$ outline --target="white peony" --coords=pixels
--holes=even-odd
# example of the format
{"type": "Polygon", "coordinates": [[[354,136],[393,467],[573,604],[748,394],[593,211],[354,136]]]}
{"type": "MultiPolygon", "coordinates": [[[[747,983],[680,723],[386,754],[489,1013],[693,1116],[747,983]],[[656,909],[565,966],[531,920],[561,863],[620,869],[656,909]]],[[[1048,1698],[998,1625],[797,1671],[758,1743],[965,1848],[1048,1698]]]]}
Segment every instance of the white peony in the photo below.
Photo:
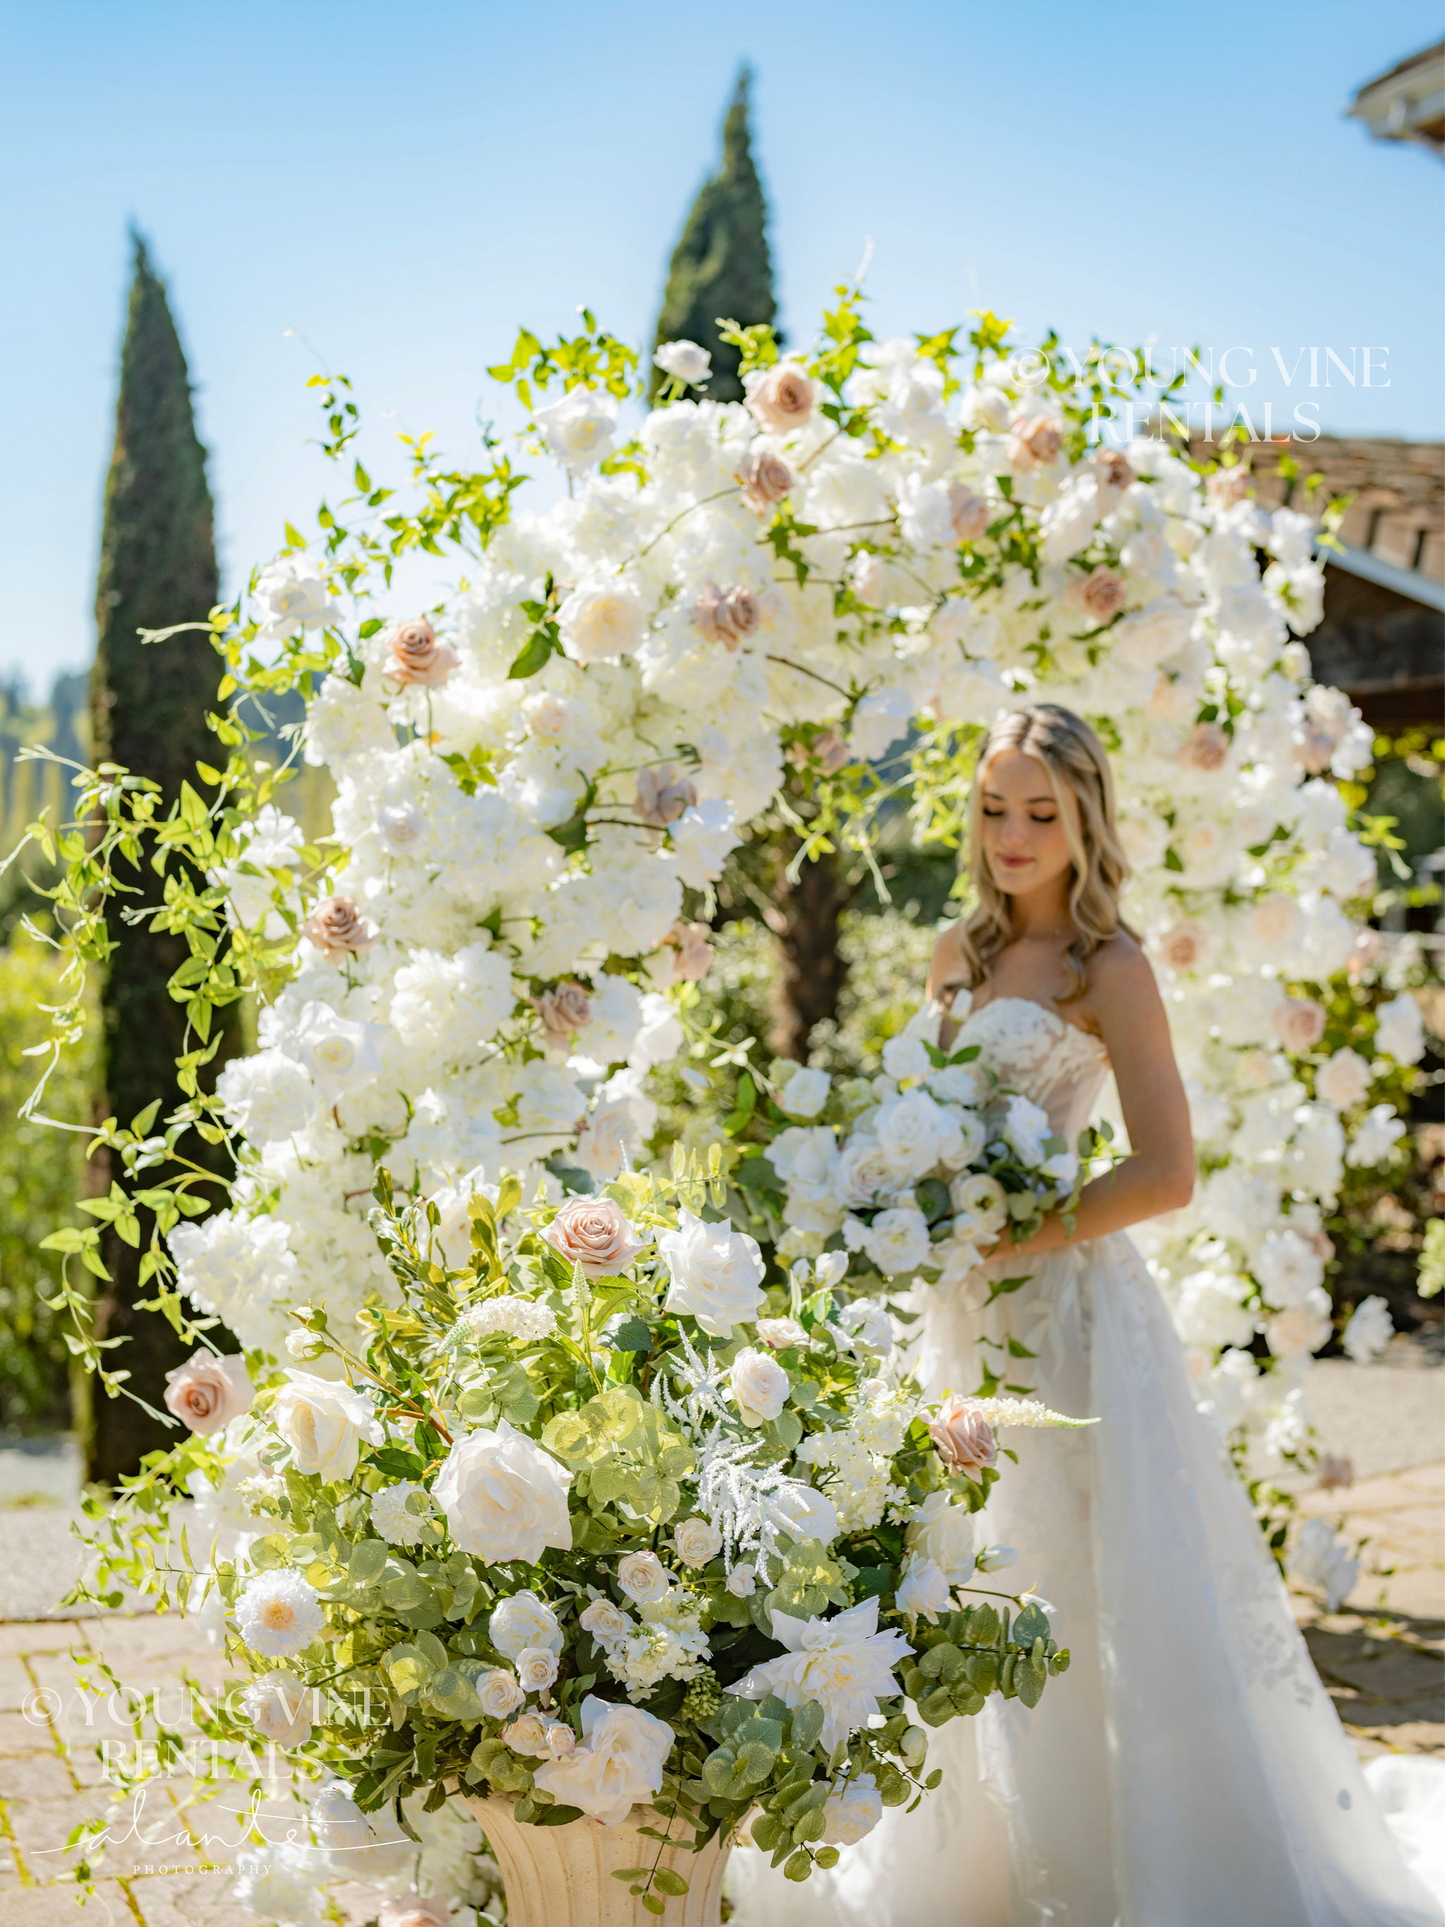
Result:
{"type": "Polygon", "coordinates": [[[857,704],[850,727],[849,739],[855,755],[867,761],[882,758],[891,746],[907,734],[916,709],[914,697],[903,688],[885,688],[865,697],[857,704]]]}
{"type": "Polygon", "coordinates": [[[255,640],[265,643],[283,640],[300,630],[312,632],[339,618],[340,611],[315,560],[304,553],[282,554],[259,572],[253,592],[262,620],[255,640]]]}
{"type": "Polygon", "coordinates": [[[766,1269],[756,1240],[726,1224],[705,1222],[684,1208],[679,1211],[679,1228],[658,1235],[657,1250],[670,1278],[666,1307],[669,1311],[690,1313],[711,1337],[730,1338],[735,1325],[754,1319],[763,1298],[761,1286],[766,1269]]]}
{"type": "Polygon", "coordinates": [[[291,1449],[293,1465],[298,1472],[319,1476],[325,1483],[349,1480],[357,1467],[360,1443],[381,1444],[384,1436],[368,1397],[343,1383],[321,1379],[306,1373],[289,1370],[271,1408],[271,1420],[291,1449]]]}
{"type": "Polygon", "coordinates": [[[566,1759],[547,1761],[535,1770],[535,1782],[559,1804],[573,1805],[604,1825],[619,1825],[635,1805],[646,1805],[661,1789],[664,1768],[675,1741],[672,1728],[636,1706],[611,1704],[589,1694],[581,1706],[582,1743],[566,1759]]]}
{"type": "Polygon", "coordinates": [[[307,1690],[303,1682],[293,1674],[280,1670],[273,1670],[249,1683],[241,1696],[242,1708],[256,1730],[263,1738],[287,1748],[301,1747],[310,1740],[312,1732],[311,1710],[320,1696],[307,1690]]]}
{"type": "Polygon", "coordinates": [[[729,853],[739,842],[735,809],[731,803],[717,798],[709,798],[688,809],[670,825],[668,832],[678,873],[689,888],[702,890],[718,878],[729,853]]]}
{"type": "Polygon", "coordinates": [[[417,949],[395,973],[391,1020],[403,1043],[412,1049],[444,1048],[448,1056],[467,1057],[492,1038],[513,1010],[514,998],[510,959],[484,941],[465,946],[449,958],[433,950],[417,949]]]}
{"type": "Polygon", "coordinates": [[[1047,1112],[1022,1095],[1013,1095],[1008,1100],[1001,1132],[1004,1140],[1023,1164],[1031,1167],[1041,1165],[1046,1155],[1046,1145],[1052,1131],[1047,1112]]]}
{"type": "Polygon", "coordinates": [[[926,1078],[933,1068],[926,1045],[921,1038],[906,1033],[889,1038],[884,1044],[882,1054],[883,1067],[887,1075],[901,1082],[926,1078]]]}
{"type": "Polygon", "coordinates": [[[259,1147],[290,1138],[306,1128],[317,1109],[317,1089],[302,1067],[279,1050],[272,1049],[230,1060],[216,1080],[216,1093],[232,1125],[259,1147]]]}
{"type": "Polygon", "coordinates": [[[873,1598],[824,1620],[813,1616],[805,1621],[776,1609],[771,1614],[773,1636],[787,1649],[780,1657],[759,1664],[726,1691],[755,1701],[774,1694],[790,1707],[818,1703],[825,1710],[819,1745],[828,1754],[878,1711],[878,1699],[895,1696],[900,1689],[892,1667],[913,1650],[899,1632],[877,1630],[878,1600],[873,1598]]]}
{"type": "Polygon", "coordinates": [[[501,1419],[495,1429],[480,1429],[455,1440],[433,1485],[433,1497],[444,1513],[455,1546],[493,1563],[518,1560],[534,1564],[548,1546],[570,1551],[573,1541],[567,1498],[572,1476],[557,1460],[501,1419]]]}

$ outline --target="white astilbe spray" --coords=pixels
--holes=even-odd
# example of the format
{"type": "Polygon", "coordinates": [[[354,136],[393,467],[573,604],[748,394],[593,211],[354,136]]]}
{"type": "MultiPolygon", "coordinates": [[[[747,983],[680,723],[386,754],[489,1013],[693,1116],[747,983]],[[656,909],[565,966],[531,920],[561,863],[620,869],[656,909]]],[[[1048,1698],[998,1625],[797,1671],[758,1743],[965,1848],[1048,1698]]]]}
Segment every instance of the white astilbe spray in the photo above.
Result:
{"type": "Polygon", "coordinates": [[[727,1396],[726,1366],[714,1364],[711,1350],[705,1362],[684,1332],[679,1329],[679,1343],[687,1362],[685,1369],[674,1370],[672,1387],[668,1385],[666,1372],[660,1369],[654,1378],[650,1395],[652,1404],[674,1421],[696,1446],[720,1422],[735,1417],[727,1396]],[[674,1388],[681,1388],[681,1396],[674,1396],[674,1388]]]}
{"type": "Polygon", "coordinates": [[[748,1556],[764,1583],[770,1584],[773,1563],[782,1563],[776,1539],[780,1526],[769,1503],[801,1483],[789,1477],[782,1465],[758,1467],[751,1462],[763,1444],[760,1438],[740,1439],[727,1436],[719,1427],[697,1444],[698,1508],[722,1535],[725,1570],[730,1574],[738,1557],[748,1556]]]}
{"type": "Polygon", "coordinates": [[[1100,1423],[1097,1418],[1077,1419],[1056,1412],[1038,1401],[1011,1397],[970,1399],[969,1406],[994,1427],[1040,1428],[1045,1427],[1082,1427],[1100,1423]]]}

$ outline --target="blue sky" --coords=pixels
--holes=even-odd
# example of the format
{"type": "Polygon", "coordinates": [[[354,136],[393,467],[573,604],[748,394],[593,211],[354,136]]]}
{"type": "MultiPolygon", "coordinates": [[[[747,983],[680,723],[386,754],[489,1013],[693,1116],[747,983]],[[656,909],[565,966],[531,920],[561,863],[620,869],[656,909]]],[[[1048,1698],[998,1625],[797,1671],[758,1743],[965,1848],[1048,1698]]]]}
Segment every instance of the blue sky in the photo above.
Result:
{"type": "Polygon", "coordinates": [[[227,589],[279,544],[282,516],[307,517],[328,477],[311,449],[310,350],[358,384],[374,461],[394,428],[429,429],[463,459],[476,448],[476,417],[498,412],[484,365],[506,357],[517,322],[555,332],[584,300],[619,334],[650,331],[670,250],[691,197],[716,158],[721,110],[740,58],[756,66],[755,137],[770,201],[783,319],[796,340],[871,237],[875,330],[937,329],[984,305],[1017,318],[1021,332],[1246,348],[1229,366],[1286,419],[1309,373],[1300,348],[1333,346],[1357,371],[1352,388],[1322,353],[1317,417],[1327,430],[1439,438],[1445,401],[1439,356],[1441,167],[1424,154],[1373,142],[1341,112],[1357,85],[1439,35],[1437,5],[1221,0],[1206,10],[1046,0],[788,4],[761,11],[629,0],[603,6],[244,0],[8,0],[0,9],[0,161],[7,186],[0,319],[6,454],[0,465],[0,673],[20,669],[35,692],[89,658],[98,525],[127,269],[126,222],[138,221],[169,284],[197,390],[227,589]],[[1361,387],[1362,347],[1373,346],[1376,384],[1361,387]],[[1296,374],[1286,390],[1272,348],[1296,374]]]}

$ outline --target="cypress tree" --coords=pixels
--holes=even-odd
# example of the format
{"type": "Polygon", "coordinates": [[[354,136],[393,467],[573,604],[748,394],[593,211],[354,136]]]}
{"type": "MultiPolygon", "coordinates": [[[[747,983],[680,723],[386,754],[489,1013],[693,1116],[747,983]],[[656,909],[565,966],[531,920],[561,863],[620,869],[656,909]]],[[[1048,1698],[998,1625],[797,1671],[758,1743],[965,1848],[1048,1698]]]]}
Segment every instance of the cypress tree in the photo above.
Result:
{"type": "MultiPolygon", "coordinates": [[[[713,372],[704,392],[715,401],[741,401],[738,351],[720,340],[716,324],[720,317],[747,326],[773,322],[776,311],[770,254],[766,234],[767,206],[751,150],[749,119],[750,72],[746,67],[740,72],[724,124],[722,169],[698,193],[672,258],[654,345],[678,339],[691,340],[711,352],[713,372]]],[[[654,367],[653,392],[664,377],[654,367]]]]}
{"type": "MultiPolygon", "coordinates": [[[[204,718],[220,683],[217,657],[206,635],[192,631],[159,644],[143,645],[137,632],[205,618],[220,599],[205,451],[196,434],[187,365],[162,283],[153,272],[142,237],[133,233],[134,263],[121,360],[114,449],[106,483],[96,607],[98,638],[91,688],[93,754],[159,782],[169,804],[185,779],[196,783],[196,760],[216,761],[217,746],[204,718]]],[[[175,1060],[185,1047],[185,1009],[168,995],[167,981],[186,955],[183,939],[127,924],[116,914],[102,993],[98,1117],[113,1115],[126,1125],[157,1097],[166,1108],[175,1091],[175,1060]]],[[[167,1372],[185,1352],[164,1316],[136,1308],[151,1288],[139,1285],[140,1254],[107,1228],[101,1251],[110,1276],[95,1310],[105,1336],[127,1340],[110,1358],[130,1372],[129,1389],[159,1408],[167,1372]]],[[[136,1469],[142,1453],[173,1443],[176,1436],[129,1398],[96,1400],[90,1444],[91,1477],[108,1482],[136,1469]]],[[[159,900],[161,881],[147,863],[121,879],[139,892],[123,901],[137,905],[159,900]]],[[[213,1163],[214,1155],[192,1138],[186,1154],[213,1163]]],[[[151,1224],[141,1212],[141,1251],[150,1241],[151,1224]]],[[[93,1181],[104,1191],[110,1175],[99,1171],[93,1181]]]]}

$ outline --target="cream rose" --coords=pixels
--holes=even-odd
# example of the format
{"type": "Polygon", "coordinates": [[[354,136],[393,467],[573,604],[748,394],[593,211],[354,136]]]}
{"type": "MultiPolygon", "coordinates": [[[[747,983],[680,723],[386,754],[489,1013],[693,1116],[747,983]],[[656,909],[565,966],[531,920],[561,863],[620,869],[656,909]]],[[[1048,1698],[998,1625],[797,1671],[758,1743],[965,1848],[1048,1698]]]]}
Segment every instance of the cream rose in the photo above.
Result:
{"type": "Polygon", "coordinates": [[[357,1467],[360,1443],[381,1444],[384,1436],[366,1397],[344,1384],[323,1380],[310,1374],[291,1371],[271,1408],[271,1419],[292,1450],[292,1462],[298,1472],[317,1475],[325,1482],[348,1480],[357,1467]]]}
{"type": "Polygon", "coordinates": [[[693,1516],[681,1522],[674,1530],[673,1538],[679,1559],[688,1567],[698,1569],[708,1564],[722,1550],[722,1534],[712,1522],[700,1516],[693,1516]]]}
{"type": "Polygon", "coordinates": [[[742,485],[744,502],[757,514],[764,515],[773,506],[785,498],[793,484],[792,471],[782,458],[768,451],[758,451],[749,456],[737,473],[737,478],[742,485]]]}
{"type": "Polygon", "coordinates": [[[696,599],[692,611],[692,621],[706,640],[723,644],[730,654],[735,652],[743,639],[754,632],[760,620],[760,612],[756,597],[747,589],[739,585],[724,591],[710,581],[696,599]]]}
{"type": "Polygon", "coordinates": [[[675,979],[700,983],[707,975],[715,956],[715,950],[710,941],[710,925],[698,922],[677,922],[669,933],[666,942],[674,949],[673,974],[675,979]]]}
{"type": "Polygon", "coordinates": [[[556,620],[564,649],[572,659],[585,665],[618,660],[636,652],[647,635],[648,618],[646,608],[635,590],[621,582],[611,581],[599,586],[579,586],[561,603],[556,620]]]}
{"type": "Polygon", "coordinates": [[[618,1568],[618,1583],[621,1590],[638,1605],[655,1604],[665,1596],[671,1583],[668,1575],[655,1553],[644,1551],[623,1556],[618,1568]]]}
{"type": "Polygon", "coordinates": [[[937,1414],[929,1421],[929,1434],[937,1451],[952,1473],[965,1475],[977,1483],[983,1470],[994,1468],[998,1460],[994,1430],[973,1401],[951,1394],[941,1403],[937,1414]]]}
{"type": "Polygon", "coordinates": [[[423,616],[393,627],[387,637],[389,652],[384,668],[386,675],[401,684],[439,687],[444,684],[458,665],[458,659],[451,646],[439,642],[431,622],[423,616]]]}
{"type": "Polygon", "coordinates": [[[654,364],[665,373],[686,384],[696,386],[704,383],[709,379],[711,364],[710,352],[694,342],[684,339],[661,344],[653,355],[654,364]]]}
{"type": "Polygon", "coordinates": [[[546,1647],[528,1647],[517,1656],[516,1665],[519,1682],[526,1694],[543,1693],[555,1682],[558,1672],[558,1658],[556,1653],[546,1647]]]}
{"type": "Polygon", "coordinates": [[[624,1271],[646,1247],[646,1241],[638,1237],[632,1225],[614,1200],[601,1197],[574,1197],[567,1200],[541,1235],[569,1263],[579,1264],[589,1279],[616,1275],[624,1271]]]}
{"type": "Polygon", "coordinates": [[[302,924],[302,932],[330,961],[336,962],[370,947],[376,940],[376,927],[361,915],[350,897],[334,896],[321,901],[302,924]]]}
{"type": "Polygon", "coordinates": [[[536,1770],[536,1783],[560,1804],[573,1805],[607,1826],[624,1821],[634,1805],[646,1805],[661,1789],[663,1770],[674,1743],[674,1732],[666,1723],[635,1706],[610,1704],[589,1694],[581,1707],[583,1742],[567,1759],[548,1761],[536,1770]]]}
{"type": "Polygon", "coordinates": [[[256,1730],[262,1737],[284,1747],[294,1748],[307,1744],[312,1734],[311,1706],[314,1696],[296,1676],[283,1670],[274,1670],[250,1683],[240,1697],[242,1708],[256,1730]]]}
{"type": "Polygon", "coordinates": [[[515,1661],[528,1648],[542,1647],[560,1653],[564,1642],[562,1629],[554,1611],[531,1590],[525,1590],[500,1600],[488,1620],[488,1634],[494,1647],[507,1658],[515,1661]]]}
{"type": "Polygon", "coordinates": [[[756,1589],[756,1568],[751,1562],[741,1562],[733,1568],[726,1581],[727,1590],[735,1597],[750,1598],[756,1589]]]}
{"type": "Polygon", "coordinates": [[[1028,473],[1036,467],[1053,463],[1062,449],[1063,431],[1060,423],[1047,415],[1030,418],[1019,416],[1014,419],[1008,445],[1009,461],[1020,473],[1028,473]]]}
{"type": "Polygon", "coordinates": [[[1158,940],[1158,953],[1168,968],[1176,972],[1190,972],[1197,968],[1208,951],[1208,940],[1204,931],[1193,923],[1182,923],[1167,930],[1158,940]]]}
{"type": "Polygon", "coordinates": [[[761,1342],[774,1350],[807,1346],[809,1335],[800,1322],[788,1316],[783,1317],[758,1320],[756,1324],[757,1335],[761,1342]]]}
{"type": "Polygon", "coordinates": [[[195,1434],[207,1437],[250,1408],[255,1395],[242,1358],[235,1356],[220,1357],[204,1348],[198,1349],[186,1363],[166,1373],[165,1406],[195,1434]]]}
{"type": "Polygon", "coordinates": [[[1316,1072],[1315,1089],[1318,1096],[1341,1109],[1348,1109],[1360,1104],[1368,1093],[1374,1074],[1370,1063],[1353,1049],[1346,1047],[1338,1050],[1316,1072]]]}
{"type": "Polygon", "coordinates": [[[1070,586],[1069,600],[1097,625],[1107,624],[1125,604],[1125,586],[1122,579],[1112,569],[1100,568],[1075,579],[1070,586]]]}
{"type": "Polygon", "coordinates": [[[572,1476],[558,1461],[501,1419],[495,1429],[480,1429],[456,1439],[434,1483],[433,1498],[443,1511],[455,1546],[493,1563],[518,1560],[534,1564],[547,1546],[570,1551],[573,1541],[567,1499],[572,1476]]]}
{"type": "Polygon", "coordinates": [[[806,425],[812,414],[815,401],[815,385],[802,366],[795,362],[784,361],[777,363],[759,378],[751,378],[746,405],[762,428],[776,434],[786,434],[806,425]]]}
{"type": "Polygon", "coordinates": [[[1007,1194],[997,1180],[985,1173],[956,1177],[950,1184],[950,1200],[957,1217],[965,1221],[963,1231],[969,1236],[987,1239],[998,1235],[1008,1223],[1007,1194]]]}
{"type": "Polygon", "coordinates": [[[738,1354],[731,1367],[729,1383],[744,1423],[753,1428],[777,1418],[784,1408],[790,1389],[788,1373],[767,1353],[748,1347],[738,1354]]]}
{"type": "Polygon", "coordinates": [[[630,1616],[608,1599],[600,1598],[592,1602],[579,1616],[579,1624],[597,1643],[605,1645],[625,1637],[637,1624],[630,1616]]]}
{"type": "Polygon", "coordinates": [[[1311,1050],[1322,1040],[1326,1026],[1326,1013],[1321,1005],[1313,999],[1285,997],[1275,1005],[1271,1014],[1272,1028],[1285,1050],[1298,1054],[1311,1050]]]}
{"type": "Polygon", "coordinates": [[[520,1716],[503,1729],[501,1736],[509,1748],[516,1752],[538,1757],[548,1757],[548,1722],[535,1714],[527,1713],[520,1716]]]}
{"type": "Polygon", "coordinates": [[[520,1705],[524,1697],[522,1689],[514,1673],[506,1668],[492,1668],[480,1675],[475,1682],[475,1691],[485,1714],[490,1718],[504,1719],[520,1705]]]}

